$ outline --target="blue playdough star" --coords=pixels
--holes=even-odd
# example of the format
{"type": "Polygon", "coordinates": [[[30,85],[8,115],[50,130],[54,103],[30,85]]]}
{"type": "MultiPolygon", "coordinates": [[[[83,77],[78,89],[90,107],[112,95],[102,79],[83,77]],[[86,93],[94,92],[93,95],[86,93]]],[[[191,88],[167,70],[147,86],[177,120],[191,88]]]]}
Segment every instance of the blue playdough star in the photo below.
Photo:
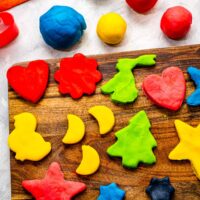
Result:
{"type": "Polygon", "coordinates": [[[111,183],[111,184],[104,186],[100,186],[100,194],[98,198],[96,199],[99,200],[123,200],[125,195],[125,191],[119,188],[116,184],[117,183],[111,183]]]}
{"type": "Polygon", "coordinates": [[[158,178],[152,178],[149,186],[147,187],[146,191],[149,196],[150,196],[151,200],[171,200],[174,192],[175,190],[171,184],[170,183],[169,177],[165,177],[160,179],[158,178]]]}
{"type": "Polygon", "coordinates": [[[200,104],[200,70],[194,67],[189,67],[187,70],[187,71],[189,74],[191,78],[194,82],[196,86],[196,90],[188,97],[186,101],[188,105],[193,106],[199,106],[200,104]]]}

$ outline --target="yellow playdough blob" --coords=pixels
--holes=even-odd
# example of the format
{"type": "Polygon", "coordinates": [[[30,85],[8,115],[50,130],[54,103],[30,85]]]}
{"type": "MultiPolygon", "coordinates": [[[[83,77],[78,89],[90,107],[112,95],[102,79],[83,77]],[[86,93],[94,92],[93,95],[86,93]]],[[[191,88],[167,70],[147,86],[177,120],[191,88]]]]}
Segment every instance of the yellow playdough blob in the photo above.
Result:
{"type": "Polygon", "coordinates": [[[67,116],[68,120],[68,128],[67,132],[62,141],[63,143],[68,144],[73,144],[77,143],[82,140],[83,136],[84,138],[85,130],[85,126],[83,122],[79,117],[75,115],[70,114],[67,116]]]}
{"type": "Polygon", "coordinates": [[[94,106],[89,109],[89,113],[93,116],[95,117],[98,122],[100,131],[100,134],[105,134],[112,130],[113,127],[115,123],[115,118],[113,113],[111,109],[106,106],[94,106]]]}
{"type": "Polygon", "coordinates": [[[112,45],[120,43],[124,37],[126,30],[126,28],[127,26],[125,21],[119,14],[111,12],[111,13],[106,14],[101,17],[98,22],[96,31],[100,39],[104,42],[112,45]]]}
{"type": "Polygon", "coordinates": [[[77,174],[84,175],[90,175],[94,173],[98,170],[100,164],[100,160],[98,152],[95,149],[88,145],[83,145],[82,148],[82,153],[83,155],[82,160],[79,166],[76,171],[77,174]]]}
{"type": "Polygon", "coordinates": [[[15,158],[22,161],[27,160],[38,161],[45,157],[51,150],[51,145],[49,142],[45,142],[45,141],[41,135],[35,131],[37,123],[36,119],[33,114],[26,112],[25,112],[18,115],[14,116],[15,124],[14,123],[15,128],[8,137],[8,144],[11,150],[15,152],[16,154],[15,158]]]}
{"type": "Polygon", "coordinates": [[[179,144],[171,151],[169,155],[169,159],[174,160],[190,160],[193,170],[199,180],[200,178],[200,125],[199,125],[195,128],[194,128],[187,124],[179,120],[175,120],[175,124],[180,140],[179,144]]]}

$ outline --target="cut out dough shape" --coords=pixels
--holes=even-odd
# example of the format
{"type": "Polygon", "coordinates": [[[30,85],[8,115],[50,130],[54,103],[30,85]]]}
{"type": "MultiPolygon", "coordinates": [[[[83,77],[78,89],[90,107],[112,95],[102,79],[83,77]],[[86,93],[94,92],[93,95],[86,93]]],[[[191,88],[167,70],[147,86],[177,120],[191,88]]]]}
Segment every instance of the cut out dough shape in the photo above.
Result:
{"type": "Polygon", "coordinates": [[[10,68],[7,72],[7,78],[10,85],[15,91],[15,92],[23,98],[33,103],[36,103],[41,99],[45,92],[48,83],[49,75],[49,70],[48,63],[42,60],[36,60],[31,62],[30,62],[27,67],[19,66],[14,66],[10,68]]]}
{"type": "Polygon", "coordinates": [[[74,144],[80,142],[84,136],[85,132],[85,126],[83,121],[82,120],[82,119],[75,115],[70,114],[67,116],[68,120],[68,128],[67,132],[62,141],[63,143],[68,144],[74,144]]]}
{"type": "Polygon", "coordinates": [[[165,177],[160,179],[158,178],[152,178],[150,183],[146,190],[147,194],[150,196],[151,200],[171,200],[175,190],[173,186],[172,186],[170,182],[169,177],[165,177]]]}
{"type": "Polygon", "coordinates": [[[149,130],[151,126],[148,118],[145,112],[146,111],[140,111],[129,121],[129,125],[126,127],[118,131],[115,135],[116,136],[118,140],[111,146],[107,149],[107,152],[110,156],[115,157],[122,157],[122,165],[129,168],[136,168],[140,162],[142,162],[146,164],[152,164],[156,162],[156,158],[153,152],[152,148],[156,147],[157,143],[153,136],[149,130]]]}
{"type": "Polygon", "coordinates": [[[116,183],[111,183],[111,184],[103,186],[100,186],[100,194],[98,198],[96,199],[99,200],[123,200],[125,196],[125,191],[118,187],[116,183]]]}
{"type": "Polygon", "coordinates": [[[116,68],[119,71],[114,77],[101,87],[101,90],[103,94],[110,94],[111,96],[112,101],[119,103],[123,103],[123,104],[132,102],[136,99],[138,95],[138,91],[136,87],[135,80],[132,70],[137,66],[150,66],[155,65],[156,61],[155,62],[156,55],[152,54],[153,55],[143,55],[138,57],[134,59],[125,58],[123,59],[119,59],[116,68]]]}
{"type": "Polygon", "coordinates": [[[174,160],[190,160],[192,167],[198,179],[200,179],[200,124],[195,128],[194,128],[189,125],[185,123],[180,120],[175,120],[175,125],[180,141],[178,145],[171,151],[169,155],[169,159],[174,160]]]}
{"type": "Polygon", "coordinates": [[[113,127],[115,123],[115,118],[113,113],[111,109],[106,106],[94,106],[89,109],[89,113],[94,117],[95,117],[98,122],[100,131],[100,134],[105,134],[112,130],[113,127]]]}
{"type": "Polygon", "coordinates": [[[77,174],[82,175],[90,175],[94,173],[98,170],[100,164],[100,160],[98,152],[95,149],[88,145],[83,145],[82,148],[82,153],[83,155],[82,160],[76,171],[77,174]]]}
{"type": "Polygon", "coordinates": [[[8,137],[8,144],[11,150],[15,152],[16,154],[15,158],[22,161],[27,160],[38,161],[45,157],[51,150],[51,145],[49,142],[45,142],[45,141],[41,135],[35,131],[37,123],[36,119],[33,114],[26,112],[25,112],[18,115],[14,116],[15,122],[14,127],[15,125],[15,128],[8,137]]]}
{"type": "Polygon", "coordinates": [[[173,66],[174,67],[169,67],[167,68],[163,71],[161,76],[157,75],[158,74],[153,74],[146,77],[143,82],[143,89],[148,98],[153,101],[156,105],[175,111],[179,109],[180,109],[181,106],[183,102],[185,96],[186,86],[184,75],[181,69],[177,67],[173,66]]]}
{"type": "Polygon", "coordinates": [[[200,69],[193,67],[189,67],[187,70],[187,71],[189,74],[191,78],[194,82],[196,86],[196,90],[188,97],[186,101],[189,106],[200,106],[200,69]]]}
{"type": "Polygon", "coordinates": [[[69,94],[72,98],[76,99],[81,98],[84,94],[91,95],[95,92],[96,88],[96,84],[102,79],[102,75],[100,71],[96,68],[98,68],[98,64],[96,60],[92,58],[87,57],[82,54],[78,53],[73,56],[74,57],[65,58],[60,61],[60,68],[55,72],[54,76],[55,80],[59,83],[58,89],[59,87],[59,92],[64,95],[69,94]]]}
{"type": "Polygon", "coordinates": [[[86,185],[84,183],[64,180],[64,175],[60,168],[59,164],[55,162],[53,162],[50,166],[44,178],[40,180],[41,179],[33,180],[25,180],[22,182],[22,186],[34,196],[36,200],[71,200],[73,197],[82,192],[86,189],[86,185]]]}

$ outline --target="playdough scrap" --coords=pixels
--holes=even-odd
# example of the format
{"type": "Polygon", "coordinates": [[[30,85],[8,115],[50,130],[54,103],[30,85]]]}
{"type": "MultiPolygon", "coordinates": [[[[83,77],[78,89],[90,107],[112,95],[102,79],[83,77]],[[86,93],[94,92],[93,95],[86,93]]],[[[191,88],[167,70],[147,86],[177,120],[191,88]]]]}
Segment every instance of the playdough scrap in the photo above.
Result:
{"type": "Polygon", "coordinates": [[[4,11],[18,5],[28,1],[29,0],[0,0],[0,12],[3,11],[4,11]]]}
{"type": "Polygon", "coordinates": [[[99,37],[102,41],[108,44],[110,44],[112,45],[120,43],[124,37],[126,30],[126,28],[127,26],[125,21],[119,14],[111,12],[104,15],[99,19],[96,30],[99,37]]]}
{"type": "Polygon", "coordinates": [[[18,28],[15,22],[14,18],[10,13],[6,12],[1,12],[0,15],[0,48],[1,48],[7,45],[13,41],[18,36],[19,32],[18,28]]]}
{"type": "Polygon", "coordinates": [[[97,119],[99,125],[100,133],[101,134],[105,134],[111,131],[115,123],[115,118],[113,113],[111,109],[106,106],[94,106],[89,109],[89,113],[97,119]]]}
{"type": "Polygon", "coordinates": [[[111,184],[103,186],[100,186],[100,194],[98,198],[96,199],[99,200],[123,200],[125,196],[125,191],[118,187],[116,183],[111,183],[111,184]]]}
{"type": "Polygon", "coordinates": [[[137,97],[138,95],[138,91],[136,87],[135,80],[134,75],[133,77],[132,69],[138,65],[145,66],[150,66],[155,65],[155,61],[156,55],[152,54],[154,55],[143,55],[138,57],[134,59],[125,58],[123,59],[119,59],[116,68],[119,72],[110,80],[104,85],[101,88],[102,93],[107,94],[111,94],[111,98],[114,102],[123,103],[130,103],[134,101],[137,97]]]}
{"type": "Polygon", "coordinates": [[[80,175],[90,175],[96,172],[98,169],[100,165],[100,158],[98,153],[95,149],[88,145],[83,145],[82,148],[82,153],[83,155],[82,160],[80,164],[76,170],[76,173],[80,175]]]}
{"type": "Polygon", "coordinates": [[[179,120],[175,120],[175,125],[180,141],[178,145],[171,151],[169,155],[169,159],[174,160],[190,160],[192,167],[198,179],[200,179],[200,134],[200,125],[199,125],[195,128],[194,128],[187,124],[179,120]]]}
{"type": "Polygon", "coordinates": [[[40,17],[40,31],[43,37],[43,38],[47,44],[56,49],[65,49],[72,46],[80,40],[86,28],[86,23],[83,16],[75,10],[73,8],[66,6],[53,6],[50,10],[40,17]]]}
{"type": "Polygon", "coordinates": [[[188,105],[193,106],[199,106],[200,104],[200,70],[194,67],[189,67],[187,70],[187,71],[189,74],[191,78],[194,82],[196,86],[196,90],[188,97],[186,101],[188,105]]]}
{"type": "Polygon", "coordinates": [[[81,118],[75,115],[70,114],[67,116],[68,120],[68,128],[67,132],[62,141],[63,143],[68,144],[73,144],[77,143],[82,140],[83,136],[84,138],[85,131],[85,127],[84,123],[81,118]]]}
{"type": "Polygon", "coordinates": [[[48,82],[49,73],[49,69],[48,64],[44,61],[40,60],[36,60],[29,63],[30,64],[26,67],[18,66],[14,66],[10,68],[7,72],[7,76],[8,82],[10,85],[15,91],[17,93],[23,98],[33,103],[37,103],[43,95],[46,89],[48,82]]]}
{"type": "Polygon", "coordinates": [[[64,175],[61,170],[59,164],[55,162],[53,162],[50,166],[44,178],[45,179],[37,180],[25,180],[22,182],[22,186],[29,192],[31,193],[36,200],[70,200],[76,195],[82,192],[86,189],[86,185],[84,183],[64,180],[64,175]]]}
{"type": "Polygon", "coordinates": [[[147,188],[146,191],[149,196],[150,196],[151,200],[171,200],[175,190],[171,184],[168,176],[164,178],[160,178],[162,179],[156,178],[152,178],[150,184],[147,188]]]}
{"type": "Polygon", "coordinates": [[[168,109],[176,111],[177,110],[181,107],[183,101],[185,96],[186,86],[184,75],[182,71],[177,67],[169,67],[163,71],[161,76],[155,75],[157,74],[150,75],[144,79],[143,84],[143,89],[145,93],[155,104],[168,109]]]}
{"type": "Polygon", "coordinates": [[[41,135],[35,131],[37,123],[36,119],[33,114],[26,112],[14,116],[15,122],[14,127],[15,125],[15,128],[8,137],[8,144],[11,150],[15,152],[16,154],[15,158],[18,160],[22,161],[27,160],[38,161],[44,158],[51,150],[51,145],[49,142],[45,142],[45,141],[41,135]]]}
{"type": "Polygon", "coordinates": [[[85,94],[90,95],[94,93],[96,89],[96,83],[100,81],[102,78],[102,74],[97,70],[98,64],[96,60],[92,58],[88,58],[86,57],[82,54],[75,54],[73,57],[65,58],[61,60],[60,64],[60,68],[57,72],[56,70],[54,77],[57,82],[59,82],[59,90],[61,94],[69,94],[75,99],[82,97],[84,93],[85,94]]]}
{"type": "Polygon", "coordinates": [[[140,162],[142,162],[146,164],[152,164],[156,162],[156,158],[152,150],[152,148],[156,147],[157,145],[156,141],[153,136],[149,130],[151,126],[148,118],[145,112],[146,111],[140,111],[129,121],[129,125],[126,127],[117,132],[115,135],[117,138],[117,142],[115,143],[107,149],[107,152],[110,156],[115,157],[122,157],[122,165],[129,168],[136,168],[140,162]]]}

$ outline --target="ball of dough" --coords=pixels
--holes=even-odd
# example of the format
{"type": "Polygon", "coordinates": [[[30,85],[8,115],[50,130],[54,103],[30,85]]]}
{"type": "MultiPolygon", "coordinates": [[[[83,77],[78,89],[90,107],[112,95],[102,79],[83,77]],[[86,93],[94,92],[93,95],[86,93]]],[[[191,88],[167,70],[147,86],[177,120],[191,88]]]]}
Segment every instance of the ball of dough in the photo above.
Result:
{"type": "Polygon", "coordinates": [[[103,15],[99,20],[97,26],[97,33],[100,39],[104,42],[112,45],[120,43],[124,37],[126,30],[126,28],[127,26],[125,21],[119,14],[115,13],[110,13],[103,15]]]}
{"type": "Polygon", "coordinates": [[[181,6],[176,6],[170,8],[163,14],[160,25],[162,30],[166,36],[167,35],[170,38],[175,40],[183,38],[188,32],[191,26],[192,22],[192,14],[188,10],[181,6]]]}
{"type": "Polygon", "coordinates": [[[43,38],[47,44],[56,49],[65,49],[72,46],[80,40],[86,28],[86,23],[83,16],[75,10],[73,8],[66,6],[53,6],[50,10],[40,17],[40,30],[43,37],[43,38]]]}
{"type": "Polygon", "coordinates": [[[144,13],[148,11],[154,7],[154,6],[157,2],[157,0],[126,0],[127,4],[134,10],[139,13],[144,13]]]}

